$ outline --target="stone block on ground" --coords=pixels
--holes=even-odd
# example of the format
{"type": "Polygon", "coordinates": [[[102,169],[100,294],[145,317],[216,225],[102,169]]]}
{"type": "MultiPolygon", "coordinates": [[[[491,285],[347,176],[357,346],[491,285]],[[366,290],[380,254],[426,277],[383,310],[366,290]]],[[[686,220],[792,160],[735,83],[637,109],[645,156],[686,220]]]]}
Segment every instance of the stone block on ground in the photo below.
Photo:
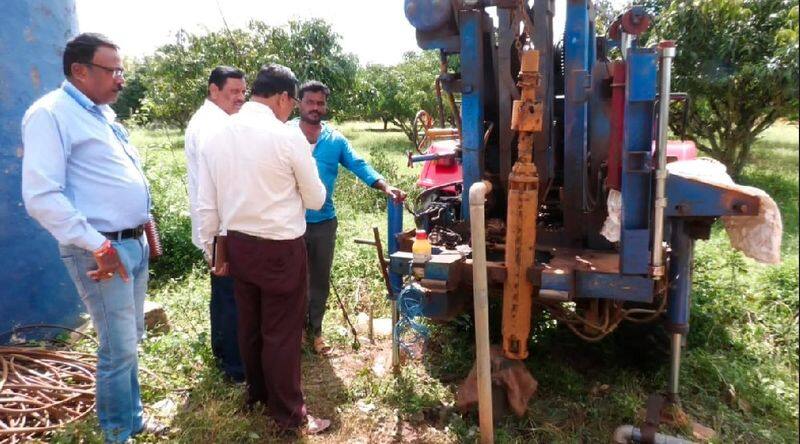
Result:
{"type": "Polygon", "coordinates": [[[156,334],[161,334],[169,332],[171,327],[168,320],[166,312],[161,304],[151,301],[146,300],[144,304],[144,317],[146,329],[149,332],[156,334]]]}
{"type": "MultiPolygon", "coordinates": [[[[373,334],[376,338],[381,337],[390,337],[392,334],[392,325],[391,318],[373,318],[373,334]]],[[[356,316],[356,328],[359,333],[364,334],[368,334],[369,328],[369,314],[361,312],[356,316]]]]}

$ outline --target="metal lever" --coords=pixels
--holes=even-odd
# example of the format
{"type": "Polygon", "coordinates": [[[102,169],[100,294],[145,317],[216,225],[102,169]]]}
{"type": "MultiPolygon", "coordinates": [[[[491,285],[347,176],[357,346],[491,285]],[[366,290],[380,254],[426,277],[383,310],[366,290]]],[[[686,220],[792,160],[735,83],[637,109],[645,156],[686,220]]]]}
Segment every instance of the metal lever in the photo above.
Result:
{"type": "Polygon", "coordinates": [[[444,154],[437,153],[431,154],[414,155],[410,150],[407,154],[408,160],[408,167],[412,167],[414,163],[426,161],[430,160],[447,159],[454,158],[457,156],[457,152],[455,152],[444,154]]]}

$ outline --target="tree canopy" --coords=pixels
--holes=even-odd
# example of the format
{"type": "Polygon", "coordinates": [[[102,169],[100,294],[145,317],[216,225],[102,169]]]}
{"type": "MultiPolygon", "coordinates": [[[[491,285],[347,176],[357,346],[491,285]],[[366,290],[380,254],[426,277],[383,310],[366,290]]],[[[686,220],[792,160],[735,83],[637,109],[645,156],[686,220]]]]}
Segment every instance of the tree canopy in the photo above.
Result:
{"type": "Polygon", "coordinates": [[[414,140],[412,122],[417,112],[422,109],[433,113],[435,105],[434,83],[439,69],[438,55],[433,50],[420,53],[411,52],[404,54],[403,60],[395,66],[370,65],[360,71],[357,80],[358,102],[363,107],[359,117],[370,120],[382,120],[385,125],[390,123],[398,127],[408,136],[410,140],[414,140]]]}
{"type": "MultiPolygon", "coordinates": [[[[334,91],[348,91],[353,88],[358,65],[356,57],[343,51],[339,43],[340,38],[324,20],[315,19],[304,21],[290,21],[285,27],[271,27],[260,21],[251,21],[245,29],[225,30],[198,35],[181,30],[175,35],[175,42],[161,47],[151,56],[145,57],[136,67],[132,74],[144,87],[126,92],[133,97],[145,90],[138,113],[144,122],[152,121],[183,127],[202,102],[207,92],[207,81],[210,71],[217,65],[232,65],[245,71],[250,82],[263,64],[282,63],[292,69],[300,81],[319,80],[327,84],[334,91]]],[[[346,110],[351,104],[346,94],[333,94],[330,99],[331,110],[346,110]]],[[[126,107],[136,99],[122,95],[121,100],[126,107]]]]}
{"type": "MultiPolygon", "coordinates": [[[[673,91],[687,91],[692,96],[692,107],[686,133],[695,140],[699,149],[725,163],[734,177],[739,176],[750,157],[750,149],[757,136],[781,117],[796,119],[798,111],[798,0],[675,0],[661,10],[661,15],[657,17],[654,38],[677,40],[678,54],[674,61],[673,91]]],[[[681,119],[672,119],[673,130],[680,130],[681,119]]]]}

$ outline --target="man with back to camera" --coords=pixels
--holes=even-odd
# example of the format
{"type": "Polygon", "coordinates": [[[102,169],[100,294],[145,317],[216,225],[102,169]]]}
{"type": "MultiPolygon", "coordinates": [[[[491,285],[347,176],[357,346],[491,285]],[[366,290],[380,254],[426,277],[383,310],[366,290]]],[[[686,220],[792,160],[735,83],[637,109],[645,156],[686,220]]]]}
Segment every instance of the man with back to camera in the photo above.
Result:
{"type": "MultiPolygon", "coordinates": [[[[229,116],[239,111],[245,100],[246,85],[244,71],[228,66],[217,66],[210,74],[208,81],[208,94],[202,106],[194,113],[187,126],[185,133],[185,151],[187,162],[188,189],[192,230],[192,243],[203,251],[198,232],[199,227],[197,213],[197,187],[198,151],[201,145],[220,127],[225,123],[229,116]]],[[[211,330],[211,347],[218,366],[226,376],[235,382],[244,381],[244,370],[241,361],[237,338],[237,319],[233,279],[228,276],[220,276],[210,273],[211,294],[209,307],[211,330]]]]}
{"type": "Polygon", "coordinates": [[[305,422],[309,434],[318,433],[330,427],[330,421],[307,415],[301,387],[301,333],[306,307],[307,275],[306,248],[303,238],[306,228],[304,213],[306,208],[319,209],[325,201],[325,188],[319,178],[308,143],[298,131],[285,125],[297,102],[297,81],[292,71],[281,65],[272,64],[262,67],[252,86],[250,101],[204,144],[200,151],[198,175],[198,213],[200,241],[210,256],[216,235],[227,235],[228,270],[233,278],[238,317],[238,339],[247,381],[248,405],[265,404],[268,413],[283,431],[298,430],[305,422]]]}
{"type": "Polygon", "coordinates": [[[22,122],[23,150],[22,193],[27,212],[58,240],[61,257],[91,317],[99,341],[96,381],[96,410],[106,442],[124,442],[132,435],[143,433],[163,434],[167,429],[155,420],[144,418],[139,386],[137,344],[144,334],[143,306],[147,287],[149,246],[143,233],[151,204],[148,186],[137,150],[129,142],[127,132],[115,120],[115,114],[108,105],[115,102],[125,83],[122,62],[117,46],[102,34],[82,33],[68,42],[63,53],[63,71],[66,79],[59,88],[39,99],[27,110],[22,122]]]}
{"type": "Polygon", "coordinates": [[[339,165],[344,166],[366,184],[381,191],[389,197],[401,202],[407,196],[403,191],[391,186],[362,158],[352,148],[349,141],[340,133],[321,120],[327,115],[327,99],[330,94],[329,88],[321,82],[312,80],[304,83],[300,88],[299,97],[300,118],[290,123],[298,125],[307,140],[312,146],[313,156],[316,162],[320,177],[326,188],[326,199],[322,208],[318,210],[310,209],[306,211],[307,228],[305,237],[309,260],[308,265],[310,282],[308,299],[307,330],[311,334],[313,349],[318,354],[327,355],[331,350],[322,337],[322,324],[330,288],[330,278],[336,238],[337,221],[333,198],[339,165]]]}

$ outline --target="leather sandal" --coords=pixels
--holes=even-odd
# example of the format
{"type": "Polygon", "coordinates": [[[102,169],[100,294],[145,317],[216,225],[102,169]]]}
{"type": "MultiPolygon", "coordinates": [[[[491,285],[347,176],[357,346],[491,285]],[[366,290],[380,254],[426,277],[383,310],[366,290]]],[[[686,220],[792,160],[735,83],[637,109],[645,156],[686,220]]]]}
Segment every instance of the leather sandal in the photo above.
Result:
{"type": "Polygon", "coordinates": [[[316,435],[328,430],[332,422],[328,419],[316,418],[310,415],[306,415],[307,422],[306,431],[308,435],[316,435]]]}
{"type": "Polygon", "coordinates": [[[314,338],[313,348],[315,353],[325,356],[329,355],[331,353],[332,349],[325,341],[322,336],[317,336],[319,337],[314,338]]]}

